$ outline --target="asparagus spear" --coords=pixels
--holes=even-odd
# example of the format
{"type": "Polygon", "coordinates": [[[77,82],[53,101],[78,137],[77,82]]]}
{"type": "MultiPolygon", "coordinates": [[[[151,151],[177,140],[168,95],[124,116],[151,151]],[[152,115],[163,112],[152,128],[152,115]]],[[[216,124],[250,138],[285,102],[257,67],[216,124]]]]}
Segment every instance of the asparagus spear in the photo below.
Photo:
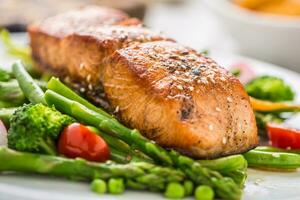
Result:
{"type": "Polygon", "coordinates": [[[44,99],[44,93],[40,87],[35,83],[33,79],[28,73],[25,69],[21,61],[18,61],[14,63],[12,67],[13,73],[17,80],[21,89],[24,93],[24,94],[31,103],[41,103],[46,104],[45,100],[44,99]]]}
{"type": "Polygon", "coordinates": [[[245,170],[247,167],[247,162],[243,156],[241,155],[231,155],[233,156],[228,156],[211,160],[199,160],[199,163],[208,168],[218,171],[222,173],[230,172],[238,170],[245,170]]]}
{"type": "Polygon", "coordinates": [[[5,101],[0,101],[0,108],[10,108],[20,106],[16,104],[11,102],[5,101]]]}
{"type": "Polygon", "coordinates": [[[114,119],[107,117],[96,112],[75,101],[66,98],[50,90],[46,90],[45,97],[46,101],[50,106],[54,105],[60,111],[69,115],[86,124],[94,126],[105,132],[112,134],[124,141],[128,144],[134,146],[141,151],[152,158],[158,163],[160,164],[177,167],[186,173],[189,178],[197,184],[202,184],[210,186],[214,189],[219,197],[226,199],[240,199],[241,191],[238,185],[230,178],[224,177],[219,173],[204,167],[196,161],[188,157],[181,155],[177,152],[173,151],[169,152],[158,145],[142,136],[138,130],[132,130],[124,126],[114,119]]]}
{"type": "Polygon", "coordinates": [[[0,100],[3,101],[8,101],[15,104],[20,105],[24,103],[25,102],[25,98],[23,93],[18,85],[19,84],[15,81],[11,81],[7,82],[0,82],[0,100]]]}
{"type": "Polygon", "coordinates": [[[52,77],[49,81],[48,84],[48,89],[50,89],[56,92],[57,93],[62,95],[70,99],[78,102],[90,109],[94,111],[104,115],[111,118],[113,117],[101,109],[95,106],[80,96],[72,90],[66,86],[57,78],[52,77]]]}
{"type": "Polygon", "coordinates": [[[109,180],[111,178],[123,178],[127,180],[131,180],[142,187],[142,188],[155,190],[164,191],[166,183],[175,181],[182,182],[185,178],[184,174],[181,171],[170,168],[157,166],[152,164],[143,162],[126,164],[102,163],[89,162],[82,159],[71,159],[60,157],[21,152],[14,151],[5,147],[0,147],[0,172],[11,171],[18,172],[44,174],[81,180],[91,180],[98,178],[105,180],[109,180]]]}
{"type": "Polygon", "coordinates": [[[199,161],[202,165],[206,167],[217,171],[221,173],[223,176],[230,177],[235,181],[238,185],[243,186],[246,180],[247,176],[246,169],[247,171],[247,164],[248,166],[246,159],[241,155],[231,155],[233,156],[229,156],[216,159],[212,160],[199,160],[199,161]]]}

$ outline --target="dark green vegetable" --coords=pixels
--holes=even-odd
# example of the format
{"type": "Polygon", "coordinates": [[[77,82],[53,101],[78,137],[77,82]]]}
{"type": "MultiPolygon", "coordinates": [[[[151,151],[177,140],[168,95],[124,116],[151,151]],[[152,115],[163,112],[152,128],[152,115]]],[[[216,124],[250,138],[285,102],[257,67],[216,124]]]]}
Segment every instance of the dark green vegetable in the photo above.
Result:
{"type": "Polygon", "coordinates": [[[86,124],[94,126],[105,132],[116,136],[128,144],[133,146],[153,159],[159,164],[177,167],[186,173],[191,180],[198,184],[203,184],[208,185],[215,189],[218,196],[227,199],[236,199],[240,198],[241,190],[239,186],[230,178],[224,177],[219,173],[202,166],[200,163],[188,157],[180,155],[178,152],[173,151],[169,152],[141,135],[137,130],[132,130],[122,125],[116,120],[91,110],[77,102],[66,98],[48,89],[45,94],[45,98],[48,105],[53,105],[60,111],[69,115],[86,124]]]}
{"type": "Polygon", "coordinates": [[[79,180],[93,180],[99,178],[105,180],[118,177],[129,180],[139,186],[148,190],[163,191],[165,190],[165,185],[170,182],[181,182],[185,179],[185,175],[181,171],[166,167],[162,167],[147,163],[142,162],[125,164],[103,163],[89,162],[81,158],[71,159],[49,155],[45,155],[22,152],[18,152],[4,147],[0,147],[0,172],[4,172],[8,171],[12,172],[35,173],[69,178],[79,180]]]}
{"type": "Polygon", "coordinates": [[[11,117],[16,110],[18,108],[0,108],[0,120],[2,120],[6,126],[9,126],[9,122],[11,117]]]}
{"type": "Polygon", "coordinates": [[[195,199],[198,200],[213,200],[214,198],[214,192],[212,188],[208,186],[202,185],[200,186],[198,186],[195,190],[195,199]]]}
{"type": "Polygon", "coordinates": [[[25,69],[21,61],[18,61],[14,63],[12,67],[13,73],[16,78],[18,81],[20,87],[24,94],[31,103],[41,103],[46,104],[45,100],[44,99],[44,93],[40,87],[38,85],[28,73],[25,69]]]}
{"type": "Polygon", "coordinates": [[[295,169],[300,167],[300,155],[292,153],[276,152],[268,152],[253,150],[252,150],[248,152],[244,154],[243,154],[246,160],[247,160],[250,167],[259,167],[268,168],[287,169],[295,169]]]}
{"type": "Polygon", "coordinates": [[[107,192],[107,185],[105,181],[101,179],[94,179],[91,184],[91,190],[94,192],[99,194],[103,194],[107,192]]]}
{"type": "Polygon", "coordinates": [[[245,88],[249,95],[258,99],[266,100],[274,102],[285,101],[290,101],[294,100],[295,94],[289,85],[288,85],[281,79],[277,77],[271,76],[261,76],[256,78],[250,82],[246,84],[245,88]]]}
{"type": "Polygon", "coordinates": [[[120,178],[110,178],[108,182],[108,190],[110,194],[120,194],[124,193],[125,189],[124,180],[120,178]]]}
{"type": "Polygon", "coordinates": [[[167,185],[165,193],[164,192],[165,197],[172,199],[182,199],[185,195],[185,189],[183,185],[182,185],[178,182],[172,182],[167,185]]]}
{"type": "Polygon", "coordinates": [[[11,118],[10,123],[10,127],[8,131],[8,143],[9,147],[21,151],[36,152],[41,153],[45,153],[53,155],[57,154],[56,153],[56,149],[55,140],[57,140],[60,133],[63,128],[74,121],[71,117],[62,114],[55,109],[45,106],[42,104],[29,104],[22,107],[18,108],[11,118]]]}

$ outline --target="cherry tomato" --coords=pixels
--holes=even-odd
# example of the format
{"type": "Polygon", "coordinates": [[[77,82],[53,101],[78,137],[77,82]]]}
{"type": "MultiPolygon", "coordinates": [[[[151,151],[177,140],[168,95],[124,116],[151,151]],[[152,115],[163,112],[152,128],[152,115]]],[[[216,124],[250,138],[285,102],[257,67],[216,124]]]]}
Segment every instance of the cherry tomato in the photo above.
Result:
{"type": "Polygon", "coordinates": [[[269,139],[271,142],[272,146],[280,148],[291,149],[300,149],[300,130],[295,129],[286,127],[285,126],[272,123],[268,123],[270,124],[267,124],[267,128],[269,139]]]}
{"type": "Polygon", "coordinates": [[[104,140],[100,136],[93,132],[85,126],[81,124],[77,123],[73,123],[66,127],[61,134],[58,143],[58,149],[59,153],[71,158],[80,157],[92,161],[104,162],[108,160],[110,156],[110,152],[109,151],[108,146],[104,140]]]}

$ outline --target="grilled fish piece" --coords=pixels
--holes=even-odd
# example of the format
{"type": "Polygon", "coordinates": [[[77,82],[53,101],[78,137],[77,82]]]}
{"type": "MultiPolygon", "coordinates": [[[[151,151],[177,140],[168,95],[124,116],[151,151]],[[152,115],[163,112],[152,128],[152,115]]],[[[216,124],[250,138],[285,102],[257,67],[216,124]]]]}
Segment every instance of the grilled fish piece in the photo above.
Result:
{"type": "MultiPolygon", "coordinates": [[[[120,24],[103,25],[89,23],[78,28],[74,26],[70,32],[66,31],[62,34],[56,24],[62,22],[52,19],[52,23],[43,22],[29,26],[29,32],[33,57],[38,65],[48,69],[60,77],[66,77],[80,84],[84,90],[90,90],[87,95],[101,104],[108,103],[109,107],[116,111],[119,118],[130,127],[139,129],[145,136],[156,141],[163,146],[177,149],[188,155],[198,158],[210,158],[243,152],[256,146],[258,141],[254,114],[249,102],[249,98],[240,82],[212,60],[203,56],[190,48],[180,45],[158,33],[153,32],[138,25],[120,24]],[[107,101],[97,101],[97,97],[103,97],[103,90],[107,101]]],[[[72,26],[71,20],[66,20],[66,27],[72,26]]],[[[74,18],[80,22],[80,14],[74,18]]],[[[129,18],[124,21],[131,21],[129,18]]]]}
{"type": "Polygon", "coordinates": [[[105,93],[111,106],[118,108],[118,113],[122,121],[130,126],[138,129],[149,138],[163,146],[177,149],[188,155],[199,158],[210,158],[244,152],[256,146],[258,142],[255,120],[248,96],[239,81],[210,59],[203,56],[190,49],[176,43],[166,42],[149,42],[118,50],[115,53],[101,69],[100,74],[105,93]]]}
{"type": "Polygon", "coordinates": [[[99,80],[99,69],[104,58],[112,54],[115,50],[137,43],[160,40],[173,40],[164,36],[159,32],[155,32],[143,27],[137,19],[130,18],[124,13],[120,11],[102,7],[92,6],[88,6],[78,10],[72,11],[49,18],[33,24],[28,27],[28,31],[30,38],[30,45],[32,49],[32,55],[40,69],[47,70],[70,84],[73,88],[78,90],[103,107],[109,109],[107,102],[103,101],[104,95],[102,92],[102,86],[99,80]]]}

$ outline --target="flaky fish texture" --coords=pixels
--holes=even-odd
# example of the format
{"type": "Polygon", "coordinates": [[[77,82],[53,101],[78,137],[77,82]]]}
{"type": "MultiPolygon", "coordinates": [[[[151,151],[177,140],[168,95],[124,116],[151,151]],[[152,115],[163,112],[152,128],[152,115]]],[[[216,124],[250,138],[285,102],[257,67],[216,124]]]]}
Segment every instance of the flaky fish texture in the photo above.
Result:
{"type": "Polygon", "coordinates": [[[185,154],[198,158],[211,158],[244,152],[254,147],[258,144],[257,130],[254,116],[248,96],[239,80],[233,76],[211,59],[206,57],[192,49],[179,44],[158,32],[154,32],[142,26],[138,20],[132,19],[119,11],[97,7],[86,8],[66,13],[31,25],[28,29],[33,56],[38,66],[53,73],[97,103],[109,110],[114,111],[117,117],[128,126],[139,129],[144,135],[165,147],[177,149],[185,154]],[[94,14],[89,14],[88,9],[95,10],[94,14]],[[63,31],[61,27],[67,27],[63,31]]]}

